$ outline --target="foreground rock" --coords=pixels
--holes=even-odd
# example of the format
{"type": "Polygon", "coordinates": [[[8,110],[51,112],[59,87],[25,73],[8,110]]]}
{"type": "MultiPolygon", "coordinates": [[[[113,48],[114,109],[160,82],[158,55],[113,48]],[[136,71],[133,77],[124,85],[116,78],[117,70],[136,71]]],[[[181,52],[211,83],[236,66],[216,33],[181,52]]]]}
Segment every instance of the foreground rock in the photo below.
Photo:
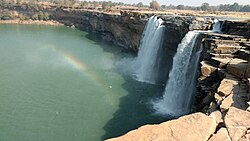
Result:
{"type": "Polygon", "coordinates": [[[158,125],[149,125],[143,126],[137,130],[131,131],[125,135],[117,138],[106,140],[109,141],[161,141],[184,141],[182,140],[189,141],[207,141],[212,134],[213,134],[215,130],[217,125],[215,119],[211,117],[205,115],[201,113],[196,113],[194,114],[188,115],[180,118],[176,120],[169,121],[158,125]]]}
{"type": "Polygon", "coordinates": [[[220,130],[209,139],[209,141],[231,141],[230,137],[229,136],[226,128],[221,128],[220,130]]]}
{"type": "Polygon", "coordinates": [[[229,134],[230,138],[231,136],[232,141],[237,141],[242,138],[243,139],[247,137],[245,136],[249,137],[249,135],[247,135],[247,132],[250,128],[250,112],[242,110],[232,107],[231,107],[227,113],[225,117],[225,124],[228,130],[229,134]]]}

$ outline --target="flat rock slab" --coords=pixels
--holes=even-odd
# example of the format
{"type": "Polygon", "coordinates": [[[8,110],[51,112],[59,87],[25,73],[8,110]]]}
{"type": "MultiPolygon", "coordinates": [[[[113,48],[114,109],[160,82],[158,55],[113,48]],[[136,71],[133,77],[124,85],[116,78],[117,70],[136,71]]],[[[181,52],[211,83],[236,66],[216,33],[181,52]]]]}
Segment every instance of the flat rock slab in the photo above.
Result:
{"type": "Polygon", "coordinates": [[[210,138],[209,141],[231,141],[230,136],[229,138],[228,132],[226,128],[220,128],[219,131],[210,138]]]}
{"type": "Polygon", "coordinates": [[[227,67],[227,71],[231,74],[232,74],[240,78],[246,78],[247,76],[247,69],[248,65],[247,61],[243,60],[244,59],[240,59],[234,58],[236,59],[232,59],[229,63],[227,67]]]}
{"type": "Polygon", "coordinates": [[[136,130],[131,131],[124,135],[123,136],[107,140],[108,141],[185,141],[207,141],[212,134],[213,134],[215,130],[217,125],[215,119],[211,117],[205,115],[201,113],[195,113],[190,115],[184,116],[178,119],[165,122],[158,125],[147,125],[143,126],[136,130]]]}
{"type": "Polygon", "coordinates": [[[227,130],[228,128],[229,135],[232,140],[233,141],[237,141],[241,138],[246,135],[247,131],[250,127],[250,112],[239,109],[232,107],[230,107],[228,112],[227,113],[225,117],[225,123],[227,130]]]}
{"type": "Polygon", "coordinates": [[[218,93],[221,95],[226,96],[230,95],[234,87],[234,86],[238,84],[238,81],[234,76],[227,74],[225,78],[222,80],[220,85],[218,89],[218,93]]]}

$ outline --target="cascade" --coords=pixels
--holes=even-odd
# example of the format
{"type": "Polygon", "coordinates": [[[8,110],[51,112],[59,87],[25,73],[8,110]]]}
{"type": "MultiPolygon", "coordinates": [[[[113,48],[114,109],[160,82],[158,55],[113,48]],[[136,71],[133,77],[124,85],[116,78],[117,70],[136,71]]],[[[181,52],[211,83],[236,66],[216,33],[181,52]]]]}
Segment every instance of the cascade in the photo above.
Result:
{"type": "Polygon", "coordinates": [[[214,22],[212,31],[215,32],[216,32],[220,33],[221,31],[221,22],[220,24],[219,20],[215,19],[214,22]]]}
{"type": "Polygon", "coordinates": [[[159,75],[155,72],[159,72],[156,70],[159,69],[159,62],[157,59],[159,53],[159,49],[161,48],[164,37],[164,33],[165,27],[166,26],[162,25],[163,21],[162,19],[155,17],[157,16],[152,16],[147,23],[143,33],[142,38],[139,49],[138,56],[136,60],[136,65],[138,68],[136,71],[136,76],[138,81],[150,83],[154,84],[157,83],[157,75],[159,75]]]}
{"type": "Polygon", "coordinates": [[[195,90],[197,69],[199,60],[200,52],[202,51],[202,47],[196,48],[195,47],[197,43],[197,41],[196,40],[200,32],[196,31],[189,31],[178,46],[177,52],[174,57],[173,61],[173,65],[171,70],[169,74],[169,78],[166,85],[164,94],[162,99],[153,102],[153,106],[157,113],[163,115],[168,115],[176,117],[186,114],[190,112],[194,96],[195,90]]]}

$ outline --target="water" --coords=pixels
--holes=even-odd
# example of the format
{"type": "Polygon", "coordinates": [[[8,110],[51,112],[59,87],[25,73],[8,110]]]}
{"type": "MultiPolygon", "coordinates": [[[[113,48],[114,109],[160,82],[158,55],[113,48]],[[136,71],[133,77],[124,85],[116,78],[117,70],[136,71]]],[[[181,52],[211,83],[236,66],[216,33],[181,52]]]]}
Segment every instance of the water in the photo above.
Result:
{"type": "Polygon", "coordinates": [[[153,115],[148,103],[150,99],[160,96],[164,89],[160,86],[148,85],[137,82],[124,73],[118,72],[125,68],[117,68],[115,61],[124,57],[119,48],[101,41],[95,36],[65,27],[58,27],[31,25],[0,25],[0,130],[0,141],[7,141],[97,141],[116,136],[121,135],[146,123],[159,123],[162,119],[153,115]]]}
{"type": "Polygon", "coordinates": [[[221,31],[221,22],[220,24],[219,20],[215,19],[214,22],[212,31],[215,32],[216,32],[220,33],[221,31]]]}
{"type": "Polygon", "coordinates": [[[136,74],[137,75],[137,79],[142,82],[152,83],[153,84],[157,83],[157,77],[161,74],[157,74],[159,67],[159,63],[157,60],[158,54],[159,49],[162,45],[162,44],[164,37],[164,31],[165,27],[163,24],[162,26],[163,20],[159,18],[159,20],[156,16],[152,16],[147,23],[146,27],[144,30],[142,39],[139,50],[138,57],[136,61],[136,67],[138,67],[136,74]]]}
{"type": "Polygon", "coordinates": [[[167,83],[163,97],[163,98],[153,103],[154,107],[156,110],[158,114],[165,115],[170,115],[176,117],[186,114],[190,112],[195,91],[196,73],[197,68],[199,60],[200,53],[202,49],[200,48],[196,51],[194,47],[196,46],[196,40],[199,33],[196,31],[189,31],[178,46],[177,52],[173,60],[173,65],[172,70],[171,70],[169,75],[169,79],[167,83]]]}

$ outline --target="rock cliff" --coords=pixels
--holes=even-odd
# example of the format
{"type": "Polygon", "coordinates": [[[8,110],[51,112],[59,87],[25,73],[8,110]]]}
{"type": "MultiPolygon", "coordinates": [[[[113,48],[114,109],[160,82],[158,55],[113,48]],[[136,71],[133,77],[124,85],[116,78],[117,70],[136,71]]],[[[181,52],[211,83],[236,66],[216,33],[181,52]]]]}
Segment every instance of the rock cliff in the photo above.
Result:
{"type": "MultiPolygon", "coordinates": [[[[152,141],[150,140],[159,141],[171,140],[180,141],[184,140],[215,141],[250,141],[250,125],[249,121],[250,115],[250,77],[249,73],[250,69],[250,45],[249,47],[250,40],[248,36],[245,32],[238,35],[236,35],[239,27],[228,27],[231,25],[227,23],[223,25],[228,29],[224,32],[228,34],[207,32],[203,32],[201,36],[201,43],[204,47],[201,56],[197,86],[196,105],[197,109],[193,112],[201,112],[205,114],[196,113],[185,116],[175,120],[165,122],[158,125],[145,125],[120,137],[108,140],[111,141],[131,141],[135,140],[146,141],[152,141]]],[[[236,25],[243,25],[245,24],[240,22],[236,25]]],[[[236,22],[230,26],[234,26],[236,22]]]]}

